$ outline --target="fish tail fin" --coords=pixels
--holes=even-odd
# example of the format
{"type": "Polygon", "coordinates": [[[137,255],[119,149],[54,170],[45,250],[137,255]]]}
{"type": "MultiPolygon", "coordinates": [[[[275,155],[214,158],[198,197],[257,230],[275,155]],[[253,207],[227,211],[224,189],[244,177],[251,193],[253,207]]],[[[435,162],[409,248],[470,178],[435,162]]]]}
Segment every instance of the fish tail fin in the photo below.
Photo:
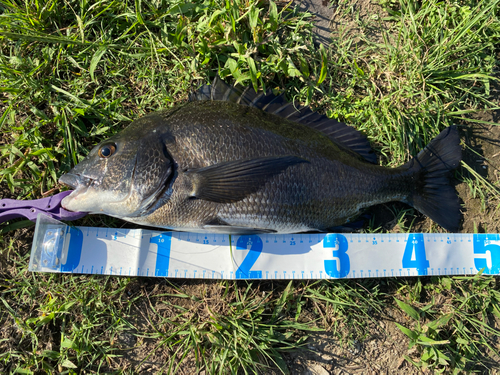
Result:
{"type": "Polygon", "coordinates": [[[408,198],[408,203],[450,232],[454,232],[458,231],[461,218],[460,205],[458,197],[454,187],[450,183],[450,173],[453,169],[457,168],[461,160],[461,151],[459,134],[456,126],[451,126],[444,130],[435,138],[414,158],[405,165],[410,171],[414,172],[415,180],[414,189],[408,198]]]}

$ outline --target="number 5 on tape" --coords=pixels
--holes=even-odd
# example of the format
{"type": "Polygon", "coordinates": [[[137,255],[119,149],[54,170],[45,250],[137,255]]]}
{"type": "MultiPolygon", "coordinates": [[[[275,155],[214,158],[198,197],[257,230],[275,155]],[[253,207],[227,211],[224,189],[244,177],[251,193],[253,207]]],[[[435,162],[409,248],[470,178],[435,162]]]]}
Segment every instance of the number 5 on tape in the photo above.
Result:
{"type": "Polygon", "coordinates": [[[484,269],[484,273],[487,274],[498,275],[500,272],[500,246],[498,242],[500,242],[500,236],[497,232],[497,234],[474,234],[473,241],[474,246],[473,249],[474,254],[479,254],[486,255],[489,251],[491,261],[489,262],[492,267],[488,267],[489,265],[486,258],[475,258],[474,263],[477,270],[484,269]]]}

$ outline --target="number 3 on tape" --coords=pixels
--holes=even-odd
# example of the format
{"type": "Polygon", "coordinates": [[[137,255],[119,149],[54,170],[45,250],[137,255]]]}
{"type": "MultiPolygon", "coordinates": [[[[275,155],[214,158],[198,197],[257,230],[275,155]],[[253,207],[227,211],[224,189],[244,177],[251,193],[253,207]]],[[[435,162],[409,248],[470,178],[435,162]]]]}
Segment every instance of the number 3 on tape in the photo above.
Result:
{"type": "Polygon", "coordinates": [[[349,274],[350,270],[350,261],[349,257],[346,253],[348,249],[348,242],[345,236],[338,234],[327,234],[323,240],[323,248],[332,249],[333,260],[325,260],[324,263],[325,270],[328,275],[333,278],[344,278],[349,274]]]}

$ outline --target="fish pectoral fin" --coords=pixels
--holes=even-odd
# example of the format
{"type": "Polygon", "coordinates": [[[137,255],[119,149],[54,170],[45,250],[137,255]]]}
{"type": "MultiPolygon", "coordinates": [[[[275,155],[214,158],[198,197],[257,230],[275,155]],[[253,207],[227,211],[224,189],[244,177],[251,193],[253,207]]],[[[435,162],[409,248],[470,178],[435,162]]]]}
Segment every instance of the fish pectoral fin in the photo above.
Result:
{"type": "Polygon", "coordinates": [[[262,234],[276,233],[275,230],[259,228],[241,227],[237,226],[223,225],[203,225],[203,229],[214,233],[225,234],[239,235],[262,234]]]}
{"type": "Polygon", "coordinates": [[[280,156],[276,157],[267,157],[225,162],[202,168],[189,170],[184,173],[191,179],[192,186],[191,197],[219,203],[231,203],[239,201],[243,199],[247,196],[258,191],[270,178],[282,172],[292,166],[303,163],[309,163],[305,159],[295,156],[280,156]]]}

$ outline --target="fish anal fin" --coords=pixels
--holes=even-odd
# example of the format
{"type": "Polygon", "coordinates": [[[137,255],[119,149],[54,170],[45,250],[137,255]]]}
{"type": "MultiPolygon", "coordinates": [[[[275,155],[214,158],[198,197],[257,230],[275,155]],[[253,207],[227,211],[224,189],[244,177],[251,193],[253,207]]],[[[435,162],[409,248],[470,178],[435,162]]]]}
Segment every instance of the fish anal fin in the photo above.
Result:
{"type": "Polygon", "coordinates": [[[203,229],[209,232],[224,234],[243,235],[257,234],[261,234],[276,233],[275,230],[260,228],[243,227],[239,226],[223,225],[208,225],[203,225],[203,229]]]}

